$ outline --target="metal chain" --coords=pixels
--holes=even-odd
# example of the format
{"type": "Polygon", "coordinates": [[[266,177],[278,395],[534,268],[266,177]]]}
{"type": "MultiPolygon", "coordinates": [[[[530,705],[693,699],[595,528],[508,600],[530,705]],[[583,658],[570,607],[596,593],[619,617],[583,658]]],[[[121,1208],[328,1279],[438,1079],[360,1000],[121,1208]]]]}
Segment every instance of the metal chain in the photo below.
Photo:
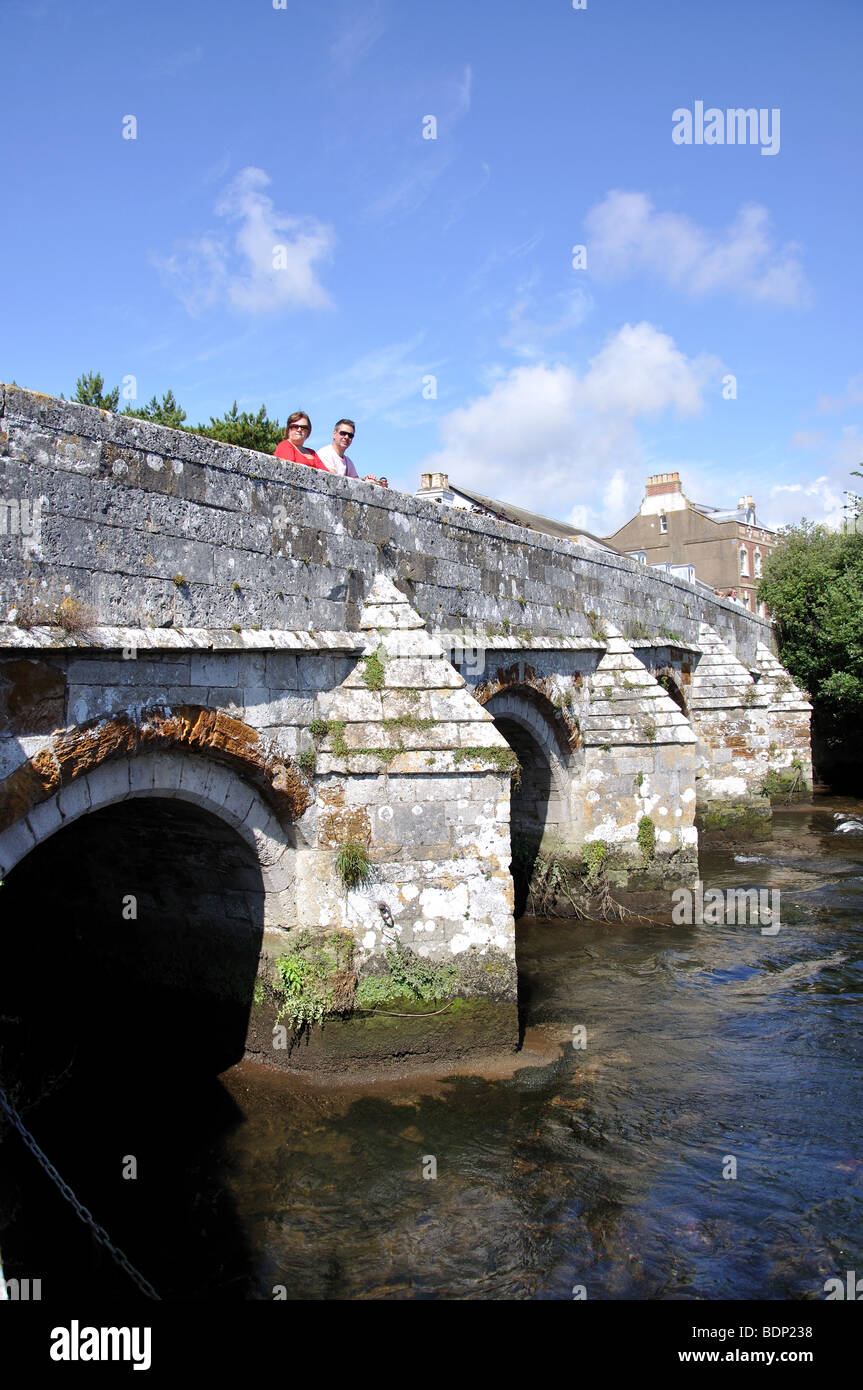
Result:
{"type": "Polygon", "coordinates": [[[24,1126],[19,1115],[9,1102],[4,1091],[0,1087],[0,1105],[30,1151],[47,1174],[55,1183],[66,1200],[70,1202],[79,1217],[90,1229],[95,1239],[104,1246],[115,1261],[147,1297],[161,1302],[160,1296],[146,1279],[132,1265],[123,1251],[114,1244],[105,1230],[100,1226],[91,1213],[79,1200],[41,1149],[35,1139],[24,1126]]]}

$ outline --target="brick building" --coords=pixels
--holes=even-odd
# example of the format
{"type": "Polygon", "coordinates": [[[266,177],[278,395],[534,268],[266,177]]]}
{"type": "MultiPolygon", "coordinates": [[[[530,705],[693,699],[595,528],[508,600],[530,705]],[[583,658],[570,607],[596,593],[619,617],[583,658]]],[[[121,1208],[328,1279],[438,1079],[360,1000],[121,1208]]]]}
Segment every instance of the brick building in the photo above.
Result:
{"type": "Polygon", "coordinates": [[[757,604],[757,591],[765,559],[776,544],[776,533],[758,521],[752,496],[741,497],[735,509],[724,510],[691,501],[683,492],[679,473],[674,472],[649,476],[640,512],[605,540],[616,549],[650,565],[693,566],[697,579],[713,587],[721,596],[737,598],[751,611],[767,616],[765,607],[757,604]]]}

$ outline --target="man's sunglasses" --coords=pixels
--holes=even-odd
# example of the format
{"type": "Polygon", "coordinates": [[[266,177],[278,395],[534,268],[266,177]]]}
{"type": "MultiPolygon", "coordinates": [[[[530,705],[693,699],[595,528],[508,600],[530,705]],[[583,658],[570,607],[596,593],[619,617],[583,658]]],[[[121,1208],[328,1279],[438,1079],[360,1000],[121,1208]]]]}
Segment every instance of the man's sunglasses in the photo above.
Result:
{"type": "Polygon", "coordinates": [[[354,436],[353,432],[342,430],[338,431],[339,436],[352,440],[354,436]]]}

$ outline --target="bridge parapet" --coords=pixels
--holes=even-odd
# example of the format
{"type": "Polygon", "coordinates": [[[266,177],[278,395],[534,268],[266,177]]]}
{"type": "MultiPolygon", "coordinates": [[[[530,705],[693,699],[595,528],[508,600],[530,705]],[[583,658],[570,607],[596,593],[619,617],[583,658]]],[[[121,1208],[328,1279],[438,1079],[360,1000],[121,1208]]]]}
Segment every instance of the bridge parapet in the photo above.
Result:
{"type": "Polygon", "coordinates": [[[67,599],[102,625],[143,627],[354,630],[373,576],[382,569],[403,586],[413,606],[433,628],[480,628],[488,637],[503,630],[588,639],[597,616],[613,623],[628,637],[697,642],[698,622],[706,620],[741,659],[754,664],[757,642],[773,647],[771,625],[728,600],[710,597],[687,583],[618,556],[469,513],[141,421],[8,386],[0,388],[0,441],[4,496],[14,506],[4,510],[5,539],[0,549],[0,589],[7,609],[67,599]],[[28,534],[9,534],[13,521],[27,514],[28,534]]]}

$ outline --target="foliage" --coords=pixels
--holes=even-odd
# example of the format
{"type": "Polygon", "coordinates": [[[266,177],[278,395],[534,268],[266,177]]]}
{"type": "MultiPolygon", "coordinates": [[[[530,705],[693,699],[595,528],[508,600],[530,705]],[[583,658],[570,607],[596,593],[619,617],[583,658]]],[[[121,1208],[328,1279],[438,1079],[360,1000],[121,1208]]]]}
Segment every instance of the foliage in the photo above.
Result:
{"type": "Polygon", "coordinates": [[[119,402],[119,387],[115,387],[108,391],[104,391],[104,379],[100,373],[87,372],[81,375],[76,382],[75,394],[72,399],[76,402],[116,413],[119,402]]]}
{"type": "Polygon", "coordinates": [[[514,751],[508,748],[475,746],[457,748],[453,753],[453,760],[457,766],[465,761],[483,761],[499,772],[511,774],[513,788],[517,789],[520,785],[521,775],[521,765],[514,751]]]}
{"type": "Polygon", "coordinates": [[[304,749],[299,752],[296,757],[296,761],[298,765],[304,772],[309,773],[314,771],[316,763],[316,755],[313,749],[304,749]]]}
{"type": "Polygon", "coordinates": [[[399,942],[385,951],[387,970],[379,974],[369,974],[359,980],[356,992],[356,1005],[363,1008],[372,1008],[377,1004],[400,998],[434,1003],[451,996],[457,977],[456,965],[439,965],[419,956],[399,942]]]}
{"type": "Polygon", "coordinates": [[[330,724],[328,720],[316,718],[312,720],[309,726],[309,731],[313,738],[317,739],[326,736],[330,731],[330,724]]]}
{"type": "Polygon", "coordinates": [[[372,876],[372,865],[366,847],[355,841],[349,840],[340,847],[336,857],[335,870],[347,890],[361,887],[368,883],[372,876]]]}
{"type": "Polygon", "coordinates": [[[645,741],[652,743],[655,742],[657,735],[657,729],[655,724],[651,722],[648,722],[643,725],[643,734],[645,741]]]}
{"type": "Polygon", "coordinates": [[[782,528],[777,546],[768,558],[757,598],[769,606],[774,619],[781,660],[797,684],[811,693],[818,730],[826,745],[835,751],[843,745],[850,748],[859,737],[859,726],[863,713],[863,533],[840,534],[804,520],[799,526],[782,528]]]}
{"type": "Polygon", "coordinates": [[[256,414],[239,410],[235,399],[232,409],[219,418],[211,417],[209,426],[198,425],[194,432],[209,438],[259,452],[272,454],[284,435],[284,429],[278,420],[270,420],[264,403],[256,414]]]}
{"type": "Polygon", "coordinates": [[[292,950],[276,961],[282,992],[277,1022],[287,1017],[295,1030],[300,1031],[322,1021],[327,1015],[348,1013],[352,1009],[356,978],[353,968],[354,940],[349,933],[336,931],[320,938],[307,929],[299,934],[292,950]]]}
{"type": "Polygon", "coordinates": [[[605,869],[605,861],[607,857],[607,846],[603,841],[595,840],[582,845],[582,860],[586,885],[594,885],[605,869]]]}
{"type": "Polygon", "coordinates": [[[173,391],[169,390],[163,396],[160,402],[154,394],[146,405],[138,409],[129,408],[124,412],[126,416],[143,419],[153,423],[176,429],[183,429],[186,413],[179,405],[174,396],[173,391]]]}
{"type": "Polygon", "coordinates": [[[363,680],[368,690],[379,690],[383,687],[385,675],[384,658],[383,648],[379,646],[376,652],[364,658],[363,680]]]}
{"type": "Polygon", "coordinates": [[[382,727],[388,731],[394,731],[406,728],[415,731],[426,731],[435,725],[437,721],[432,717],[419,717],[412,714],[404,714],[399,716],[382,720],[382,727]]]}
{"type": "Polygon", "coordinates": [[[649,815],[643,815],[638,822],[637,841],[646,861],[653,860],[655,853],[656,831],[654,823],[649,815]]]}

